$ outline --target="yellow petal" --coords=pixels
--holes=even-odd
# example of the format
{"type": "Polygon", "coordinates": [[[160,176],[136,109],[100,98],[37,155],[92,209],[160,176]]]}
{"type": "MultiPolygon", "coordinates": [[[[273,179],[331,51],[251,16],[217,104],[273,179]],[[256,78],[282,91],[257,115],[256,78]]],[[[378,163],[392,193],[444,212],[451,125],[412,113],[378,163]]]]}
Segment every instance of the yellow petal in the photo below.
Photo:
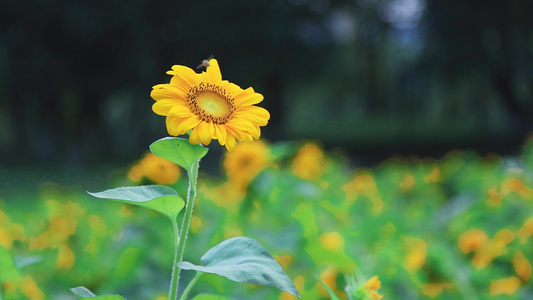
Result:
{"type": "Polygon", "coordinates": [[[172,108],[183,105],[187,108],[187,107],[182,101],[173,99],[162,99],[152,104],[152,109],[156,114],[164,116],[167,116],[172,108]]]}
{"type": "MultiPolygon", "coordinates": [[[[233,83],[223,80],[221,84],[221,85],[232,97],[236,97],[236,96],[241,94],[244,90],[239,86],[233,83]]],[[[250,87],[249,89],[251,89],[250,87]]],[[[253,92],[253,89],[252,90],[253,92]]]]}
{"type": "Polygon", "coordinates": [[[233,135],[237,140],[242,141],[253,141],[253,137],[249,133],[239,129],[232,127],[231,125],[225,124],[225,127],[228,133],[228,137],[231,135],[233,135]]]}
{"type": "Polygon", "coordinates": [[[240,93],[237,95],[232,95],[235,99],[235,105],[238,106],[253,105],[261,102],[264,98],[262,94],[256,93],[254,92],[253,88],[249,88],[240,93]]]}
{"type": "Polygon", "coordinates": [[[200,123],[200,120],[194,115],[189,116],[191,117],[182,118],[176,115],[169,115],[167,118],[167,129],[170,135],[175,136],[181,135],[186,133],[200,123]]]}
{"type": "Polygon", "coordinates": [[[270,114],[267,110],[260,107],[252,106],[246,106],[244,107],[238,107],[235,114],[235,118],[243,119],[248,121],[255,125],[266,126],[270,118],[270,114]]]}
{"type": "Polygon", "coordinates": [[[198,135],[198,131],[196,127],[195,129],[193,129],[191,133],[189,138],[189,142],[192,144],[199,144],[200,142],[199,136],[198,135]]]}
{"type": "Polygon", "coordinates": [[[215,132],[216,136],[219,141],[220,145],[225,145],[226,143],[227,136],[227,132],[224,126],[222,125],[215,125],[215,132]]]}
{"type": "Polygon", "coordinates": [[[227,136],[226,143],[225,145],[228,151],[232,151],[235,147],[236,143],[235,136],[231,135],[233,134],[228,134],[227,136]]]}
{"type": "Polygon", "coordinates": [[[187,90],[184,89],[186,88],[176,86],[169,84],[160,84],[153,87],[151,93],[151,97],[156,101],[158,101],[164,99],[180,99],[184,101],[186,100],[187,94],[187,90]]]}
{"type": "MultiPolygon", "coordinates": [[[[179,101],[178,103],[174,102],[168,113],[168,115],[175,115],[182,118],[188,117],[192,115],[193,115],[186,103],[179,101]]],[[[161,100],[157,102],[154,105],[160,102],[162,102],[166,100],[161,100]]]]}
{"type": "Polygon", "coordinates": [[[240,119],[236,117],[233,117],[227,124],[226,122],[227,125],[245,132],[250,134],[256,139],[258,139],[260,135],[260,131],[258,126],[255,126],[250,122],[246,120],[240,119]]]}
{"type": "Polygon", "coordinates": [[[270,118],[270,113],[265,109],[261,107],[255,106],[240,106],[242,107],[237,107],[236,111],[248,114],[253,114],[258,116],[264,119],[269,120],[270,118]]]}
{"type": "Polygon", "coordinates": [[[172,78],[170,83],[173,85],[177,85],[182,86],[188,88],[198,85],[200,81],[199,75],[191,69],[185,66],[177,65],[172,66],[172,71],[168,71],[167,74],[174,75],[172,78]]]}
{"type": "Polygon", "coordinates": [[[201,142],[205,145],[209,145],[212,139],[212,135],[211,128],[212,128],[209,123],[204,122],[200,122],[196,128],[197,131],[198,129],[198,136],[201,142]]]}
{"type": "Polygon", "coordinates": [[[206,72],[207,78],[209,83],[219,84],[222,80],[222,77],[220,69],[218,63],[216,59],[212,59],[210,60],[209,61],[209,65],[207,68],[206,72]]]}

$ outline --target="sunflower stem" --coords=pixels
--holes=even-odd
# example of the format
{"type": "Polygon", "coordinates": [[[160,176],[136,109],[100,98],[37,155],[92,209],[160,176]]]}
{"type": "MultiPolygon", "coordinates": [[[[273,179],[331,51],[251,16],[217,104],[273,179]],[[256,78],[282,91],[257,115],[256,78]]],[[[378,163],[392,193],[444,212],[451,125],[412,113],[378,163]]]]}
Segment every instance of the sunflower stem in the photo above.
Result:
{"type": "Polygon", "coordinates": [[[180,300],[186,300],[188,295],[192,288],[200,279],[205,273],[197,271],[196,275],[195,276],[190,282],[184,291],[181,297],[180,296],[180,300]]]}
{"type": "Polygon", "coordinates": [[[177,263],[181,262],[183,258],[186,242],[190,228],[194,204],[196,196],[197,180],[199,165],[199,159],[195,164],[194,162],[188,171],[189,179],[189,183],[186,206],[181,228],[181,232],[177,230],[177,221],[175,222],[176,226],[174,230],[177,238],[175,241],[176,242],[174,263],[172,269],[172,276],[168,300],[178,300],[178,290],[180,270],[177,266],[177,263]]]}

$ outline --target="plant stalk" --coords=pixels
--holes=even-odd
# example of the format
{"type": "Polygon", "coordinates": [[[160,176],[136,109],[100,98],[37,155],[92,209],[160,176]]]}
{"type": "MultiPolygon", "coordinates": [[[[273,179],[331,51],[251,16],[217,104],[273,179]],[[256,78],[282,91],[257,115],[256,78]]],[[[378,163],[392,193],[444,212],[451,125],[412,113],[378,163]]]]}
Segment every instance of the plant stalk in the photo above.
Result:
{"type": "MultiPolygon", "coordinates": [[[[177,300],[180,270],[177,266],[177,263],[182,262],[187,238],[190,228],[194,204],[196,196],[197,186],[197,180],[199,165],[199,160],[196,164],[195,162],[188,171],[189,180],[189,184],[185,209],[185,213],[182,222],[181,231],[175,230],[177,238],[176,240],[175,257],[173,267],[171,283],[169,294],[169,300],[177,300]]],[[[177,221],[175,222],[177,227],[177,221]]]]}
{"type": "Polygon", "coordinates": [[[186,300],[188,295],[192,288],[200,279],[204,274],[203,272],[200,272],[198,270],[195,276],[190,282],[184,291],[181,297],[180,296],[180,300],[186,300]]]}

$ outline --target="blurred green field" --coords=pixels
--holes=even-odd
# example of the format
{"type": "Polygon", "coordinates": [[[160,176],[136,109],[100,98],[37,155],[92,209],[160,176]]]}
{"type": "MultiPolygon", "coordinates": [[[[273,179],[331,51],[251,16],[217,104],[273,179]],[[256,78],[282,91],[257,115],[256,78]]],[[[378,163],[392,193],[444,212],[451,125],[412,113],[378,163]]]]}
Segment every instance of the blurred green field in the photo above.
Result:
{"type": "MultiPolygon", "coordinates": [[[[310,142],[269,144],[263,141],[242,144],[222,158],[223,176],[215,177],[200,174],[199,193],[192,224],[192,230],[184,259],[196,264],[207,250],[226,238],[243,235],[257,239],[283,266],[304,299],[330,298],[314,276],[319,276],[344,300],[345,274],[360,273],[367,278],[378,276],[382,284],[379,292],[387,299],[533,299],[530,275],[533,251],[533,145],[527,141],[520,157],[479,156],[471,152],[452,151],[441,159],[391,158],[372,168],[351,169],[349,160],[341,155],[324,151],[318,142],[310,142]]],[[[149,210],[91,197],[78,188],[66,189],[60,185],[49,183],[39,187],[23,189],[0,199],[0,265],[1,299],[75,299],[68,289],[82,285],[99,294],[118,293],[129,299],[166,299],[173,256],[172,227],[165,218],[149,210]]],[[[120,185],[169,184],[182,194],[186,195],[187,179],[184,171],[148,155],[131,165],[127,172],[113,174],[108,189],[120,185]]],[[[194,288],[192,295],[202,292],[224,295],[233,299],[297,299],[273,288],[241,284],[207,274],[194,288]]],[[[193,274],[184,272],[183,280],[188,282],[193,274]]]]}

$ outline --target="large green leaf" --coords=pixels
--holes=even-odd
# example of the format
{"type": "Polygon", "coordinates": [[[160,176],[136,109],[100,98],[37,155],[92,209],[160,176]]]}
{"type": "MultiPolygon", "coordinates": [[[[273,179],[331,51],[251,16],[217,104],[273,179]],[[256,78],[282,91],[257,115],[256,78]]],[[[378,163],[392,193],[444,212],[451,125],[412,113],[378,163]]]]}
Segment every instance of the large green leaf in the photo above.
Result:
{"type": "Polygon", "coordinates": [[[76,287],[71,289],[72,292],[80,299],[89,299],[110,300],[124,300],[126,299],[119,295],[111,295],[97,296],[89,290],[87,288],[83,287],[79,286],[81,287],[76,287]]]}
{"type": "Polygon", "coordinates": [[[185,203],[183,199],[179,196],[177,192],[170,187],[158,185],[148,185],[146,186],[122,187],[95,193],[88,193],[91,195],[98,198],[109,199],[127,203],[152,209],[165,215],[174,221],[179,213],[183,208],[185,203]]]}
{"type": "Polygon", "coordinates": [[[192,169],[193,164],[202,158],[208,153],[208,149],[198,144],[196,145],[191,144],[187,139],[172,137],[167,137],[156,141],[150,145],[150,150],[156,155],[175,163],[184,168],[188,171],[192,169]]]}
{"type": "Polygon", "coordinates": [[[260,285],[272,286],[299,297],[300,296],[295,286],[279,264],[266,249],[255,240],[247,237],[235,237],[224,241],[212,248],[203,255],[201,259],[201,267],[187,262],[182,262],[178,263],[178,267],[187,270],[192,270],[219,275],[237,282],[243,282],[260,285]]]}

